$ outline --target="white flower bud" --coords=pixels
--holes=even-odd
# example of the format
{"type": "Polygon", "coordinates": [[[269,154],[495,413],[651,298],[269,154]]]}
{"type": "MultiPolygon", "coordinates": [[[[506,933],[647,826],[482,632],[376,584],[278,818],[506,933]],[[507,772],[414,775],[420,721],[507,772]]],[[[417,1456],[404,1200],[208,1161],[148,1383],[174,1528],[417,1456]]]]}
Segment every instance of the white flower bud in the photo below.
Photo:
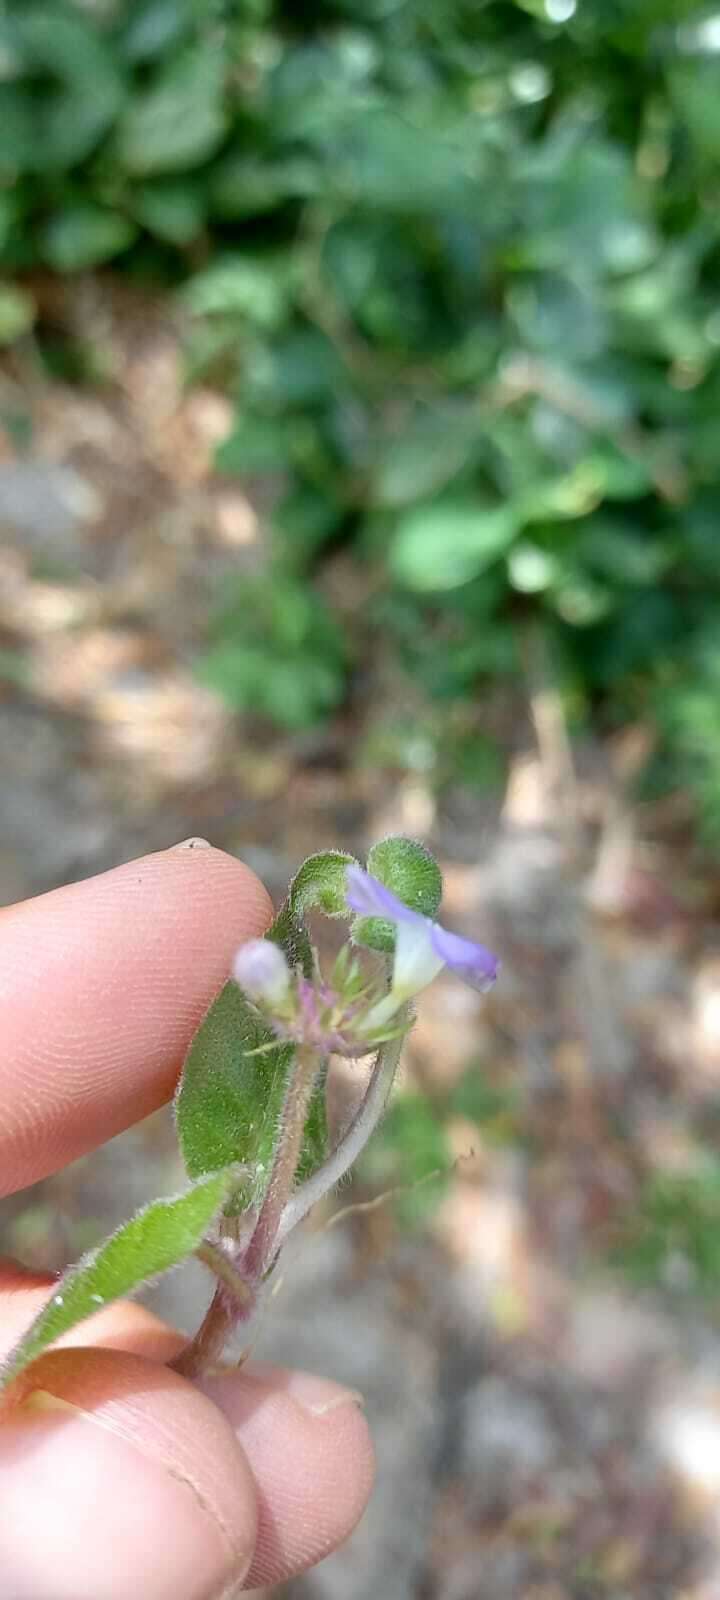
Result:
{"type": "Polygon", "coordinates": [[[250,999],[269,1006],[281,1004],[287,996],[291,979],[291,974],[285,955],[279,947],[266,939],[253,939],[242,945],[235,955],[232,966],[232,976],[250,999]]]}

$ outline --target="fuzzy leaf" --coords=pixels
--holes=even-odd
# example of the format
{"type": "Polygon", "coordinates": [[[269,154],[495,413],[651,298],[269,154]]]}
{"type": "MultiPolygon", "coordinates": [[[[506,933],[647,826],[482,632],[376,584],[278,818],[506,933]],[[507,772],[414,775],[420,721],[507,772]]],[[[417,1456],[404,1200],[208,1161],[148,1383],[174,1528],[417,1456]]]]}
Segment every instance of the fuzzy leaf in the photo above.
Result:
{"type": "Polygon", "coordinates": [[[300,966],[305,976],[311,976],[313,969],[312,948],[304,927],[304,917],[308,910],[316,908],[331,916],[348,916],[345,894],[345,871],[355,858],[344,852],[331,850],[313,855],[306,859],[291,882],[286,900],[266,936],[283,949],[292,967],[300,966]]]}
{"type": "Polygon", "coordinates": [[[348,853],[336,850],[330,850],[310,856],[301,866],[291,883],[288,898],[293,913],[299,921],[309,909],[317,908],[331,916],[347,916],[345,877],[347,866],[355,864],[355,858],[348,853]]]}
{"type": "MultiPolygon", "coordinates": [[[[394,836],[378,842],[370,851],[367,860],[367,870],[408,906],[425,916],[434,918],[439,908],[442,894],[442,878],[438,866],[430,852],[417,841],[398,836],[394,836]]],[[[353,940],[357,943],[378,951],[393,952],[395,943],[395,926],[385,919],[370,917],[356,918],[353,927],[353,940]]]]}
{"type": "Polygon", "coordinates": [[[233,981],[227,983],[208,1011],[192,1041],[183,1068],[175,1104],[178,1138],[188,1174],[193,1178],[221,1170],[234,1161],[256,1168],[267,1168],[274,1147],[277,1119],[287,1074],[293,1055],[293,1046],[279,1045],[233,981]]]}
{"type": "Polygon", "coordinates": [[[294,915],[288,896],[267,933],[266,937],[283,950],[292,968],[300,967],[305,977],[311,977],[313,968],[313,958],[312,947],[304,926],[294,915]]]}
{"type": "MultiPolygon", "coordinates": [[[[277,1138],[287,1078],[294,1059],[294,1046],[278,1044],[233,981],[227,983],[209,1010],[190,1045],[177,1093],[175,1109],[179,1142],[188,1173],[193,1178],[225,1168],[233,1162],[248,1166],[257,1174],[248,1202],[258,1196],[268,1175],[277,1138]]],[[[325,1157],[324,1097],[319,1086],[311,1106],[299,1176],[305,1176],[325,1157]]]]}
{"type": "Polygon", "coordinates": [[[429,850],[418,841],[402,836],[391,836],[375,844],[368,853],[367,870],[412,909],[423,915],[434,918],[439,910],[442,894],[442,878],[438,865],[429,850]]]}
{"type": "Polygon", "coordinates": [[[0,1368],[0,1382],[6,1385],[64,1333],[105,1305],[138,1289],[142,1284],[183,1261],[195,1250],[238,1182],[239,1174],[227,1169],[193,1185],[188,1191],[174,1198],[157,1200],[143,1209],[100,1246],[93,1249],[62,1277],[57,1291],[0,1368]]]}

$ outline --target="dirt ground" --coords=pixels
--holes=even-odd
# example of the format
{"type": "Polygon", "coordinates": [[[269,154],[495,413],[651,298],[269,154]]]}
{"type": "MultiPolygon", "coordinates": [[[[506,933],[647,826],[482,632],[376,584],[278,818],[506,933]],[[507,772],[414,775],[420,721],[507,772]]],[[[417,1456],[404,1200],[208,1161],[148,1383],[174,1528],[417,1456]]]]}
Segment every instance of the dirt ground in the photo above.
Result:
{"type": "MultiPolygon", "coordinates": [[[[716,1306],[701,1295],[683,1256],[670,1257],[662,1280],[644,1291],[607,1264],[648,1170],[683,1171],[716,1111],[720,1076],[720,942],[718,885],[689,845],[683,808],[637,809],[626,798],[647,730],[630,730],[609,750],[570,751],[551,685],[530,686],[523,731],[502,796],[435,796],[421,779],[357,762],[357,727],[347,716],[313,738],[272,735],[234,717],[194,679],[192,664],[212,599],[225,574],[254,570],[263,559],[263,505],[239,484],[212,475],[212,449],[229,424],[227,401],[211,390],[183,390],[177,329],[164,311],[91,282],[74,294],[71,316],[103,349],[105,383],[81,388],[47,378],[32,344],[6,361],[0,380],[0,747],[0,903],[7,903],[197,833],[250,861],[277,897],[306,853],[333,844],[360,852],[390,830],[425,836],[445,870],[445,919],[500,952],[503,978],[487,1001],[442,980],[424,998],[404,1081],[441,1105],[469,1067],[513,1102],[511,1126],[503,1130],[454,1113],[446,1131],[456,1163],[422,1229],[403,1228],[391,1200],[330,1225],[330,1211],[315,1219],[283,1270],[282,1287],[253,1337],[259,1355],[326,1371],[363,1392],[378,1446],[379,1487],[365,1520],[347,1548],[283,1592],[302,1600],[664,1600],[720,1600],[720,1329],[716,1306]]],[[[0,1249],[39,1267],[58,1268],[178,1173],[170,1116],[166,1112],[0,1208],[0,1249]]],[[[203,1310],[208,1284],[199,1267],[167,1278],[152,1302],[189,1329],[203,1310]]],[[[337,1204],[374,1197],[368,1173],[337,1204]]]]}

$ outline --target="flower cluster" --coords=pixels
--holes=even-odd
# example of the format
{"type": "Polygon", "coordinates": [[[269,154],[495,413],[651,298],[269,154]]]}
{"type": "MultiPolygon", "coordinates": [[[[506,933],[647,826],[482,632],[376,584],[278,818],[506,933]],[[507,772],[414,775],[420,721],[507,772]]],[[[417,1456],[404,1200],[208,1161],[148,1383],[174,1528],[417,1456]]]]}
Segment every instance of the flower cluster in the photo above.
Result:
{"type": "Polygon", "coordinates": [[[266,940],[252,940],[237,951],[232,975],[278,1036],[312,1048],[322,1055],[364,1056],[408,1026],[400,1016],[407,1002],[428,985],[445,966],[482,993],[488,989],[497,977],[498,960],[483,946],[452,933],[433,920],[410,908],[379,880],[356,864],[346,868],[347,910],[363,917],[379,917],[395,925],[395,951],[389,989],[381,977],[366,979],[356,959],[343,949],[328,983],[318,973],[312,980],[292,970],[281,948],[266,940]]]}

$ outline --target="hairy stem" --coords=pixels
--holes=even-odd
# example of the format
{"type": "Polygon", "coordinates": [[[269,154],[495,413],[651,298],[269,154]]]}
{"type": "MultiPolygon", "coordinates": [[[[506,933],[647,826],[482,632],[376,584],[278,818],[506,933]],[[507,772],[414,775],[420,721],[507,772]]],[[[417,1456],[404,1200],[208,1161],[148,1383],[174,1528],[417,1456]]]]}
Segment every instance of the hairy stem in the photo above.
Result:
{"type": "Polygon", "coordinates": [[[321,1064],[314,1051],[300,1050],[288,1082],[282,1114],[280,1135],[274,1156],[270,1179],[249,1242],[241,1243],[237,1236],[237,1219],[226,1218],[225,1245],[204,1242],[195,1253],[215,1273],[218,1280],[212,1300],[200,1327],[183,1351],[170,1365],[174,1371],[187,1378],[196,1378],[219,1360],[227,1340],[237,1325],[249,1319],[256,1305],[257,1289],[276,1252],[278,1227],[288,1200],[300,1156],[306,1119],[315,1079],[321,1064]]]}
{"type": "Polygon", "coordinates": [[[234,1294],[218,1281],[211,1303],[200,1327],[183,1351],[169,1364],[174,1371],[187,1378],[194,1379],[200,1376],[220,1358],[228,1338],[237,1324],[249,1318],[254,1303],[254,1294],[249,1290],[250,1299],[244,1306],[239,1303],[234,1294]]]}
{"type": "Polygon", "coordinates": [[[253,1234],[244,1256],[244,1266],[251,1280],[259,1281],[270,1265],[279,1245],[278,1229],[290,1195],[301,1152],[306,1120],[313,1088],[321,1063],[313,1050],[300,1048],[296,1064],[289,1078],[282,1114],[280,1137],[275,1151],[271,1175],[253,1234]]]}
{"type": "Polygon", "coordinates": [[[398,1066],[404,1041],[404,1034],[391,1041],[379,1051],[365,1094],[349,1126],[328,1158],[292,1195],[285,1206],[277,1230],[275,1242],[278,1249],[308,1213],[341,1179],[349,1170],[367,1143],[382,1117],[398,1066]]]}

